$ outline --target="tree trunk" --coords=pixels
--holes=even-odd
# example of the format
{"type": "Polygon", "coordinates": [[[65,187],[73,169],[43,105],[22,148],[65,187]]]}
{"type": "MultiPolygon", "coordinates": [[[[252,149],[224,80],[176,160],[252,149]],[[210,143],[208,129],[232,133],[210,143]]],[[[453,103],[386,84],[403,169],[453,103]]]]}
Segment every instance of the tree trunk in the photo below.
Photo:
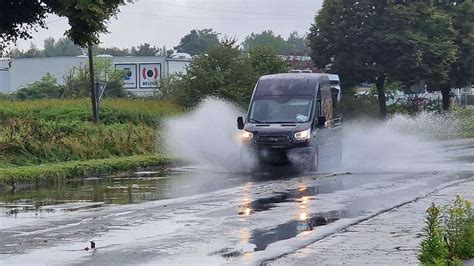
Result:
{"type": "Polygon", "coordinates": [[[388,114],[387,109],[386,100],[385,89],[384,89],[386,77],[384,74],[381,74],[377,79],[376,81],[376,85],[378,97],[379,105],[380,115],[382,119],[386,119],[388,114]]]}
{"type": "Polygon", "coordinates": [[[450,107],[450,93],[451,89],[449,88],[442,88],[441,90],[442,96],[442,100],[443,110],[448,111],[450,107]]]}
{"type": "Polygon", "coordinates": [[[88,44],[88,51],[89,67],[91,92],[92,112],[92,118],[94,123],[99,123],[99,118],[98,105],[95,85],[94,70],[93,57],[92,44],[88,44]]]}

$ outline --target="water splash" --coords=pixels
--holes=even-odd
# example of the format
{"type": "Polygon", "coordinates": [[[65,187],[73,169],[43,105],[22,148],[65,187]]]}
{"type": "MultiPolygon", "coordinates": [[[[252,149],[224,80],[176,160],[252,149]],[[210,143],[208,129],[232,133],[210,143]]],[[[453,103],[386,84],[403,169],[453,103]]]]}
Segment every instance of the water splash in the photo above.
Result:
{"type": "Polygon", "coordinates": [[[429,112],[423,112],[415,116],[410,116],[398,114],[394,116],[386,122],[386,126],[400,132],[424,137],[430,139],[449,139],[459,136],[462,131],[461,123],[460,123],[455,116],[449,113],[444,114],[440,114],[429,112]]]}
{"type": "Polygon", "coordinates": [[[252,163],[246,161],[241,154],[241,145],[237,138],[239,131],[236,126],[236,118],[243,115],[235,106],[225,101],[210,98],[203,101],[195,110],[184,116],[167,121],[165,134],[167,142],[167,148],[173,155],[201,166],[208,167],[217,168],[229,171],[236,171],[240,172],[248,168],[242,167],[252,163]]]}
{"type": "MultiPolygon", "coordinates": [[[[447,139],[457,135],[460,129],[459,124],[451,115],[440,115],[429,113],[422,113],[417,116],[397,115],[385,122],[369,121],[353,121],[344,125],[342,162],[339,168],[326,169],[330,171],[368,172],[403,171],[412,170],[421,171],[444,170],[449,166],[447,157],[445,144],[437,139],[447,139]]],[[[241,116],[243,112],[230,103],[215,99],[206,99],[195,110],[184,116],[169,120],[166,124],[166,135],[168,149],[176,156],[201,166],[221,169],[230,172],[247,173],[253,170],[254,162],[247,154],[242,156],[241,145],[236,137],[239,132],[236,126],[236,117],[241,116]]]]}
{"type": "Polygon", "coordinates": [[[459,122],[450,114],[425,113],[416,116],[396,115],[385,122],[354,121],[345,125],[343,141],[344,149],[341,168],[348,171],[405,171],[409,170],[424,171],[446,170],[453,165],[448,163],[448,156],[445,145],[440,139],[449,139],[458,136],[461,129],[459,122]]]}

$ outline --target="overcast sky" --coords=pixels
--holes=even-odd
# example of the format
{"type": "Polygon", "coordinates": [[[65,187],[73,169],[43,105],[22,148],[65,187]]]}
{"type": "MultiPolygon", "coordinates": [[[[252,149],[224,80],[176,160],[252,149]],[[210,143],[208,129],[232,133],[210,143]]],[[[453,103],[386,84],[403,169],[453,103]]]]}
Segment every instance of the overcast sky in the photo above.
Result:
{"type": "MultiPolygon", "coordinates": [[[[108,47],[114,46],[122,48],[134,46],[146,42],[159,47],[166,45],[169,49],[178,44],[181,37],[193,29],[211,28],[218,32],[231,36],[235,36],[241,41],[252,32],[261,32],[265,30],[272,30],[286,38],[293,29],[303,34],[308,32],[315,14],[320,8],[323,0],[139,0],[139,2],[122,7],[116,19],[112,19],[109,27],[110,33],[101,37],[102,45],[108,47]]],[[[29,40],[22,40],[18,42],[18,48],[23,49],[29,48],[31,42],[42,48],[44,39],[51,36],[57,39],[62,36],[68,27],[67,20],[52,16],[47,17],[48,29],[43,29],[34,34],[34,38],[29,40]]]]}

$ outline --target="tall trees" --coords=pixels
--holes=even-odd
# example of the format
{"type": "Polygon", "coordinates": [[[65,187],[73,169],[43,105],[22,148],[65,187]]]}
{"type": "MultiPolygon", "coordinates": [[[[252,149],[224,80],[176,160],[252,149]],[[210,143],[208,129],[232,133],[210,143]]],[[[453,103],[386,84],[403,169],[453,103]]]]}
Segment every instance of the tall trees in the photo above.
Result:
{"type": "Polygon", "coordinates": [[[159,53],[160,53],[160,48],[158,48],[154,46],[152,46],[148,43],[144,43],[136,47],[132,47],[131,50],[131,55],[136,56],[154,56],[159,53]]]}
{"type": "Polygon", "coordinates": [[[465,1],[453,0],[445,0],[441,1],[435,1],[435,6],[442,12],[446,13],[451,17],[453,26],[457,35],[454,39],[454,43],[457,48],[457,59],[451,66],[447,79],[440,83],[435,81],[430,84],[432,90],[441,90],[443,97],[443,109],[448,109],[450,104],[449,95],[451,88],[457,88],[470,86],[474,81],[474,1],[470,0],[465,1]]]}
{"type": "MultiPolygon", "coordinates": [[[[33,45],[29,49],[25,51],[14,49],[9,53],[12,58],[48,57],[65,56],[77,56],[83,54],[83,49],[75,44],[68,38],[60,38],[57,42],[54,38],[50,37],[44,41],[44,48],[40,50],[33,45]]],[[[134,46],[130,49],[126,48],[122,49],[115,47],[106,48],[97,46],[94,46],[93,50],[94,54],[106,54],[114,56],[154,56],[158,54],[162,55],[166,55],[166,51],[164,53],[161,48],[158,48],[147,43],[143,43],[136,47],[134,46]]],[[[162,48],[166,49],[166,47],[162,48]]]]}
{"type": "Polygon", "coordinates": [[[293,55],[300,56],[307,55],[311,52],[309,48],[306,44],[306,37],[304,36],[299,35],[298,31],[293,31],[290,35],[287,40],[287,44],[288,54],[293,55]]]}
{"type": "Polygon", "coordinates": [[[259,75],[284,72],[287,70],[287,65],[271,48],[258,48],[254,50],[249,54],[242,53],[234,39],[224,39],[219,45],[211,48],[207,55],[199,55],[189,66],[186,74],[182,75],[170,85],[175,90],[168,93],[180,104],[187,107],[193,107],[203,99],[209,96],[217,97],[231,101],[241,105],[248,104],[251,94],[259,75]]]}
{"type": "Polygon", "coordinates": [[[57,42],[54,38],[50,37],[51,38],[47,38],[44,42],[44,56],[48,57],[61,56],[75,56],[83,54],[83,52],[81,48],[73,43],[69,38],[60,38],[57,42]]]}
{"type": "Polygon", "coordinates": [[[219,45],[219,41],[218,37],[220,34],[216,32],[211,29],[204,29],[200,30],[193,30],[188,34],[181,39],[179,44],[173,48],[178,52],[182,52],[187,53],[191,55],[195,55],[204,54],[208,53],[211,48],[219,45]]]}
{"type": "Polygon", "coordinates": [[[254,48],[263,46],[272,48],[274,50],[279,54],[285,54],[287,49],[287,45],[285,39],[280,35],[276,35],[273,31],[269,30],[261,33],[251,33],[251,35],[246,37],[246,38],[242,45],[245,51],[250,51],[254,48]]]}
{"type": "Polygon", "coordinates": [[[409,86],[420,80],[434,80],[441,82],[447,79],[450,66],[455,60],[456,48],[453,43],[454,32],[449,15],[440,12],[432,5],[431,1],[365,0],[326,0],[311,29],[309,40],[312,51],[312,58],[317,66],[340,74],[345,85],[353,85],[359,82],[372,82],[376,84],[381,116],[386,117],[387,113],[385,93],[385,85],[388,80],[397,80],[409,86]]]}
{"type": "Polygon", "coordinates": [[[271,48],[275,51],[280,55],[291,55],[300,56],[305,55],[309,53],[309,47],[306,46],[306,40],[305,36],[300,36],[297,31],[293,31],[288,38],[289,39],[285,39],[280,35],[276,35],[273,31],[269,30],[261,33],[251,33],[251,35],[247,36],[245,40],[241,45],[244,51],[250,51],[257,47],[267,47],[271,48]]]}

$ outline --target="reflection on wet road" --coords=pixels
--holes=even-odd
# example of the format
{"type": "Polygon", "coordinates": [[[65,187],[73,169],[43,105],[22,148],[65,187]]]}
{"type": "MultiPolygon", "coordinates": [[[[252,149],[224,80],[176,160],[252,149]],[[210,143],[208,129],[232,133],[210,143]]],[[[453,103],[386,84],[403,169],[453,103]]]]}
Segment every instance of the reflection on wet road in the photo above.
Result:
{"type": "Polygon", "coordinates": [[[177,169],[169,173],[142,173],[127,177],[113,177],[98,179],[89,179],[51,186],[40,185],[0,191],[0,264],[21,263],[55,264],[74,263],[111,264],[151,263],[164,265],[177,264],[254,264],[306,245],[364,218],[430,193],[436,188],[457,180],[473,178],[474,145],[463,144],[451,149],[453,156],[443,164],[438,161],[425,171],[401,169],[396,172],[349,173],[337,175],[327,174],[304,174],[292,172],[283,168],[268,172],[253,174],[230,174],[202,169],[177,169]],[[84,250],[91,240],[95,240],[96,248],[88,251],[84,250]]]}

